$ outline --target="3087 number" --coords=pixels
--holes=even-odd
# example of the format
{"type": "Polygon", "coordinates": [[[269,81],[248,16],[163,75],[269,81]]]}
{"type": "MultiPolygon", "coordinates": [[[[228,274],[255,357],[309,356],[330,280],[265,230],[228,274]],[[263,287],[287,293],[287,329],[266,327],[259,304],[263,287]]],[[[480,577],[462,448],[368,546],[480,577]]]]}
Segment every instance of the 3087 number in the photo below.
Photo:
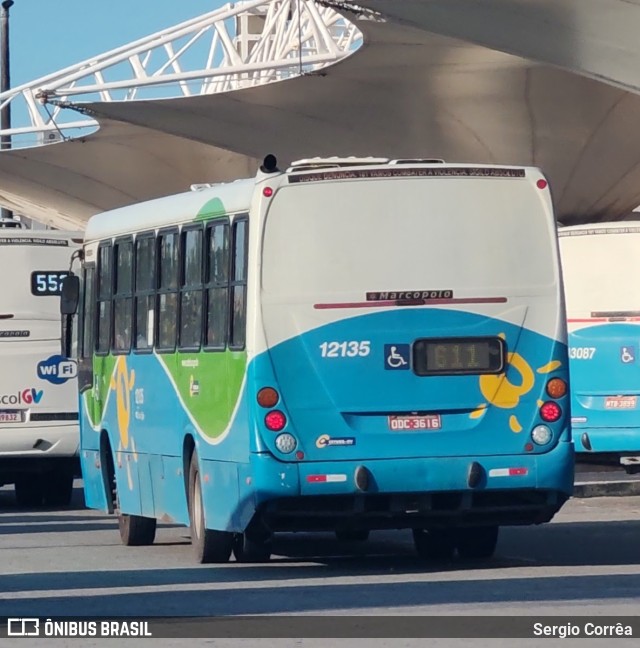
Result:
{"type": "Polygon", "coordinates": [[[333,341],[331,342],[325,342],[320,345],[321,356],[329,358],[350,357],[364,357],[370,355],[370,341],[349,341],[341,342],[333,341]]]}
{"type": "Polygon", "coordinates": [[[596,347],[570,347],[569,350],[569,357],[572,359],[583,359],[588,360],[593,358],[596,351],[596,347]]]}

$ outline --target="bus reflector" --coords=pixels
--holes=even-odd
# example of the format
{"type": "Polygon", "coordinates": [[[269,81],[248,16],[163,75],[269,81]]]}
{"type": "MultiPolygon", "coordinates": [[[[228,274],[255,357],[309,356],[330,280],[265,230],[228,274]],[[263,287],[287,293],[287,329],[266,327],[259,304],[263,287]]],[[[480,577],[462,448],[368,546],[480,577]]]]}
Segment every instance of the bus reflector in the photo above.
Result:
{"type": "Polygon", "coordinates": [[[266,387],[259,390],[257,396],[257,401],[259,405],[263,407],[268,408],[274,407],[277,403],[279,399],[279,395],[277,391],[270,387],[266,387]]]}
{"type": "Polygon", "coordinates": [[[540,415],[542,419],[546,422],[554,422],[558,420],[562,415],[562,411],[559,405],[554,402],[548,401],[543,404],[540,408],[540,415]]]}
{"type": "Polygon", "coordinates": [[[318,475],[308,475],[306,478],[307,482],[312,483],[341,482],[347,482],[347,474],[320,474],[318,475]]]}
{"type": "Polygon", "coordinates": [[[543,189],[547,188],[548,184],[546,180],[542,179],[539,179],[536,184],[536,185],[539,189],[543,189]]]}
{"type": "Polygon", "coordinates": [[[528,475],[528,469],[524,467],[516,467],[514,468],[505,468],[489,469],[489,477],[498,477],[517,476],[528,475]]]}
{"type": "Polygon", "coordinates": [[[265,424],[268,429],[276,432],[282,430],[285,426],[287,421],[284,413],[278,410],[275,410],[268,413],[265,417],[265,424]]]}
{"type": "Polygon", "coordinates": [[[270,187],[265,187],[263,190],[263,195],[268,198],[269,196],[270,198],[273,194],[273,189],[270,187]]]}
{"type": "Polygon", "coordinates": [[[546,390],[548,395],[552,398],[557,399],[563,397],[567,392],[567,386],[564,380],[557,378],[553,378],[547,383],[546,390]]]}

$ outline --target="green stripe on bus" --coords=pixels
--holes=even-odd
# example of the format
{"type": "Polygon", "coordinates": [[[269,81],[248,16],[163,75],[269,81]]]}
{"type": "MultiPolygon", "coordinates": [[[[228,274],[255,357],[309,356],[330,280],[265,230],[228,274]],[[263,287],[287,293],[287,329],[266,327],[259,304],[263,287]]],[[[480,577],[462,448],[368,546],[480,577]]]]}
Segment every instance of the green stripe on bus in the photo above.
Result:
{"type": "Polygon", "coordinates": [[[220,352],[181,353],[163,355],[158,359],[163,363],[177,387],[178,392],[186,408],[196,422],[202,433],[207,437],[215,439],[224,433],[229,424],[238,399],[246,370],[247,360],[246,352],[236,352],[226,351],[220,352]]]}
{"type": "Polygon", "coordinates": [[[225,208],[221,199],[216,197],[208,201],[199,211],[195,219],[197,221],[206,220],[224,215],[226,212],[225,208]]]}

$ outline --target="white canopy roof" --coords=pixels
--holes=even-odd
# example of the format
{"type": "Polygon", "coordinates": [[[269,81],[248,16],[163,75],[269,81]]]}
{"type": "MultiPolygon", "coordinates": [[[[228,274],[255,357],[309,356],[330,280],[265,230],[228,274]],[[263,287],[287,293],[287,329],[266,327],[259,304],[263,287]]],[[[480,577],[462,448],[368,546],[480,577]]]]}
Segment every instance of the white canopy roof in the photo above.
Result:
{"type": "MultiPolygon", "coordinates": [[[[620,86],[640,88],[640,44],[629,37],[629,13],[611,13],[607,22],[593,23],[604,4],[622,7],[622,0],[554,0],[498,2],[494,0],[362,0],[357,4],[381,11],[387,19],[357,19],[366,43],[359,51],[321,72],[275,83],[221,93],[183,98],[84,104],[102,124],[98,132],[83,139],[27,149],[0,152],[0,202],[57,224],[82,225],[91,214],[134,202],[183,191],[193,183],[228,180],[253,174],[264,154],[275,153],[282,166],[297,158],[334,155],[442,158],[451,162],[491,163],[540,166],[549,177],[559,218],[566,224],[623,217],[640,202],[640,97],[620,86]],[[558,66],[544,65],[447,36],[435,35],[434,31],[492,45],[558,66]],[[618,87],[597,80],[604,75],[618,87]]],[[[640,7],[627,5],[638,23],[640,7]]]]}

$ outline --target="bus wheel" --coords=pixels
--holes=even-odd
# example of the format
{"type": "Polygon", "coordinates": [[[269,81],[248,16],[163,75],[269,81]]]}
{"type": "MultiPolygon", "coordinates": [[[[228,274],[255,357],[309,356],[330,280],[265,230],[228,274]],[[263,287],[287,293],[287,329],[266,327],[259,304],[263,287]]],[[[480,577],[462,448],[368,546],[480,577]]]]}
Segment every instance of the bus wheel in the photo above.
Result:
{"type": "Polygon", "coordinates": [[[261,539],[251,538],[246,532],[235,534],[233,546],[233,552],[237,562],[253,563],[268,562],[270,559],[272,551],[272,544],[270,535],[265,539],[261,539]]]}
{"type": "Polygon", "coordinates": [[[49,473],[47,477],[47,487],[44,492],[44,504],[47,506],[68,506],[72,500],[74,475],[72,470],[66,469],[62,469],[49,473]]]}
{"type": "Polygon", "coordinates": [[[15,495],[18,506],[23,507],[38,507],[42,506],[44,497],[44,481],[42,475],[38,474],[28,474],[16,479],[15,486],[15,495]]]}
{"type": "Polygon", "coordinates": [[[369,530],[365,529],[360,529],[338,528],[335,532],[336,537],[338,541],[343,542],[363,542],[369,539],[369,530]]]}
{"type": "Polygon", "coordinates": [[[190,464],[188,486],[188,498],[191,538],[193,548],[198,562],[203,563],[223,563],[229,560],[233,546],[234,534],[230,532],[211,530],[205,528],[205,519],[197,454],[194,449],[190,464]]]}
{"type": "Polygon", "coordinates": [[[414,529],[413,532],[414,545],[419,556],[424,559],[435,562],[448,562],[452,560],[455,549],[455,538],[453,532],[449,529],[433,529],[429,530],[419,529],[414,529]]]}
{"type": "Polygon", "coordinates": [[[499,526],[487,526],[485,527],[478,527],[460,528],[457,532],[456,544],[459,556],[464,559],[479,559],[490,558],[494,553],[497,545],[499,530],[499,526]]]}
{"type": "Polygon", "coordinates": [[[120,535],[122,542],[125,546],[145,546],[153,544],[155,537],[157,525],[157,520],[154,518],[150,518],[134,515],[118,514],[118,523],[120,535]]]}

